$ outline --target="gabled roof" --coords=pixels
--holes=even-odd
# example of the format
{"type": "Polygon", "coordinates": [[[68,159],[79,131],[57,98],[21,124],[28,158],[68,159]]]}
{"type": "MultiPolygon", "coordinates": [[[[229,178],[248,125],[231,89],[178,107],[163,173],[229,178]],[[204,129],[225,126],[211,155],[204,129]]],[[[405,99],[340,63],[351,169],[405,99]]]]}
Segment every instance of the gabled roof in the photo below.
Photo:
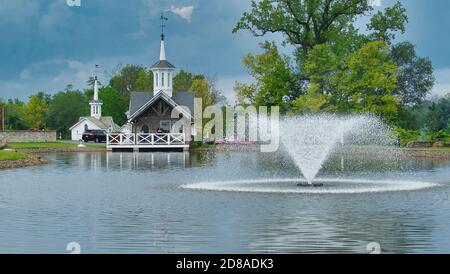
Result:
{"type": "Polygon", "coordinates": [[[158,61],[154,64],[151,66],[151,69],[157,68],[160,69],[174,69],[175,67],[175,66],[171,64],[171,63],[166,60],[160,60],[158,61]]]}
{"type": "Polygon", "coordinates": [[[179,106],[183,106],[189,108],[189,111],[184,110],[183,113],[186,117],[193,117],[192,113],[194,112],[194,102],[195,96],[193,92],[174,92],[172,98],[165,93],[161,91],[154,96],[149,92],[135,92],[131,93],[130,104],[130,109],[128,119],[130,121],[140,114],[159,99],[163,99],[166,102],[173,107],[179,106]]]}
{"type": "Polygon", "coordinates": [[[112,117],[102,117],[99,119],[97,119],[93,117],[80,117],[79,121],[68,130],[71,130],[77,126],[81,123],[87,120],[94,124],[98,127],[102,129],[107,129],[112,128],[112,130],[115,130],[119,128],[119,126],[115,124],[112,117]]]}

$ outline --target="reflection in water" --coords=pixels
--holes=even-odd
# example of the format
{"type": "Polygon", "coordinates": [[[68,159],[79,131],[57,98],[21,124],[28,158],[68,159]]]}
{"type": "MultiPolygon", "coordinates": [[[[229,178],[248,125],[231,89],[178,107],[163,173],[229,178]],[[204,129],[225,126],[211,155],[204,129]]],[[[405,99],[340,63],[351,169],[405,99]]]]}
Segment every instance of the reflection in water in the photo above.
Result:
{"type": "Polygon", "coordinates": [[[439,187],[414,191],[336,195],[221,192],[182,189],[181,185],[208,181],[280,178],[300,178],[301,174],[292,162],[281,154],[248,153],[244,154],[150,153],[81,153],[77,154],[54,154],[46,156],[52,161],[50,165],[17,170],[0,171],[0,253],[13,252],[41,252],[64,253],[68,242],[80,242],[83,252],[92,253],[190,253],[194,252],[227,253],[275,252],[284,253],[321,253],[325,252],[366,253],[366,245],[371,242],[380,242],[383,252],[395,253],[438,252],[450,252],[450,202],[447,194],[450,189],[450,163],[410,159],[402,159],[395,162],[337,155],[328,161],[319,177],[376,178],[406,180],[415,178],[439,184],[439,187]]]}
{"type": "MultiPolygon", "coordinates": [[[[108,153],[81,153],[77,155],[77,161],[78,165],[94,171],[104,168],[107,170],[142,169],[154,170],[161,169],[187,168],[192,166],[192,162],[196,159],[192,159],[189,152],[173,153],[114,153],[110,152],[108,153]]],[[[67,157],[67,155],[57,155],[60,157],[67,157]]]]}

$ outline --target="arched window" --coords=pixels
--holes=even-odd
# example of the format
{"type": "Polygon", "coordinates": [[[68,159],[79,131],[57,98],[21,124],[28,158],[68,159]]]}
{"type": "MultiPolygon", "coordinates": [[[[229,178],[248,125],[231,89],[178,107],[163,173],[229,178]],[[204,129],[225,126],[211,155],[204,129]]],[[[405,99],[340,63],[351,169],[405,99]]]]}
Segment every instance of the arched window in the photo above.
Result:
{"type": "Polygon", "coordinates": [[[84,126],[84,130],[87,131],[89,130],[88,125],[86,123],[84,126]]]}
{"type": "Polygon", "coordinates": [[[171,74],[169,71],[168,76],[168,86],[170,89],[171,85],[171,74]]]}
{"type": "Polygon", "coordinates": [[[165,84],[164,77],[164,73],[163,71],[161,75],[162,75],[161,81],[162,85],[163,88],[165,84]]]}
{"type": "Polygon", "coordinates": [[[159,81],[159,77],[158,73],[154,73],[154,75],[156,86],[157,87],[159,86],[159,82],[158,79],[159,81]]]}

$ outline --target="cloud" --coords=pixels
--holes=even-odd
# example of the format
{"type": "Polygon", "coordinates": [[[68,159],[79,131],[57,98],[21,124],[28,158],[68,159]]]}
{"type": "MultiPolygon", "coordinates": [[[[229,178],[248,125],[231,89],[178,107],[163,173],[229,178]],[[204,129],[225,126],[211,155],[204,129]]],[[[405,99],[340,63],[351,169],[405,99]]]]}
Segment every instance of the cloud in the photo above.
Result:
{"type": "Polygon", "coordinates": [[[192,14],[194,10],[194,6],[188,6],[176,7],[172,5],[170,9],[168,11],[178,15],[189,22],[191,22],[192,16],[192,14]]]}
{"type": "Polygon", "coordinates": [[[238,82],[245,84],[250,84],[254,82],[254,79],[249,75],[242,74],[240,75],[219,75],[217,80],[217,86],[218,88],[227,99],[229,103],[234,104],[236,101],[236,95],[234,91],[234,87],[237,81],[238,82]]]}
{"type": "Polygon", "coordinates": [[[106,83],[110,80],[105,71],[109,71],[119,62],[119,58],[112,60],[110,58],[104,59],[98,59],[86,62],[74,59],[54,59],[33,63],[21,71],[17,78],[8,80],[0,79],[0,98],[6,99],[13,98],[18,98],[25,101],[30,95],[39,91],[43,91],[50,94],[63,90],[68,84],[73,85],[75,89],[83,89],[87,88],[87,81],[94,73],[94,63],[103,64],[98,75],[102,83],[106,83]]]}
{"type": "Polygon", "coordinates": [[[436,69],[434,73],[436,78],[436,82],[435,85],[431,91],[430,97],[442,97],[446,95],[448,93],[450,93],[450,68],[445,68],[443,69],[436,69]]]}

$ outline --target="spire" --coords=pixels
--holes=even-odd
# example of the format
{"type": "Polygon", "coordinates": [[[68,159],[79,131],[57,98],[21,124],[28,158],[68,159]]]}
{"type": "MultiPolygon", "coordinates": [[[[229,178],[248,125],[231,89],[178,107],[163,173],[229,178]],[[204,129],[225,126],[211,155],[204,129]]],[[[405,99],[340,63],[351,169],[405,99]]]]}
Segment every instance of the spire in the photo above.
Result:
{"type": "Polygon", "coordinates": [[[164,34],[161,35],[161,40],[160,55],[160,59],[161,61],[166,60],[165,47],[164,38],[164,34]]]}
{"type": "Polygon", "coordinates": [[[95,65],[95,69],[94,88],[94,94],[93,101],[92,99],[89,103],[91,107],[91,117],[93,117],[97,119],[100,119],[102,115],[102,113],[101,109],[103,104],[99,99],[99,86],[97,74],[98,65],[95,65]]]}
{"type": "Polygon", "coordinates": [[[98,92],[99,94],[98,85],[98,81],[97,76],[95,76],[94,89],[94,96],[93,100],[96,101],[100,100],[99,99],[98,92]]]}
{"type": "Polygon", "coordinates": [[[165,38],[164,31],[165,26],[166,28],[165,21],[168,21],[168,18],[164,16],[164,13],[162,13],[160,18],[161,22],[161,39],[160,56],[160,61],[166,60],[165,48],[164,39],[165,38]]]}
{"type": "Polygon", "coordinates": [[[153,73],[153,89],[154,95],[158,94],[159,92],[163,92],[170,97],[172,97],[173,87],[173,72],[175,68],[171,63],[167,61],[166,57],[165,46],[165,37],[164,33],[165,23],[168,19],[162,14],[160,19],[161,21],[161,37],[160,56],[159,60],[154,64],[150,67],[153,73]]]}

